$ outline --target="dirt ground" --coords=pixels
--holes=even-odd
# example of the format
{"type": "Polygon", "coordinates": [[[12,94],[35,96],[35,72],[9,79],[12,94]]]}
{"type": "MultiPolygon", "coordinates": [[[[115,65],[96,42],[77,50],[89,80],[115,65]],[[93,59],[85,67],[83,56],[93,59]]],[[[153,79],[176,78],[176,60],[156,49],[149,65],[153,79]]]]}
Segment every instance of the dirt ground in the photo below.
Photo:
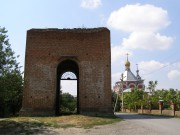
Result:
{"type": "MultiPolygon", "coordinates": [[[[96,126],[88,129],[71,127],[72,128],[54,128],[44,127],[31,129],[33,132],[33,134],[40,135],[86,135],[84,134],[91,135],[163,135],[179,135],[180,131],[180,119],[178,118],[169,117],[157,116],[152,116],[133,114],[129,114],[125,113],[127,114],[117,114],[117,116],[123,118],[124,120],[119,122],[107,125],[100,126],[96,126]]],[[[2,135],[16,135],[15,131],[19,129],[12,129],[11,133],[8,130],[7,134],[4,131],[4,134],[2,135]]],[[[29,133],[21,133],[21,135],[24,135],[29,133]]]]}
{"type": "Polygon", "coordinates": [[[122,118],[125,120],[120,122],[112,124],[101,126],[97,126],[93,128],[89,129],[77,128],[57,129],[49,130],[51,129],[45,130],[41,133],[37,133],[40,135],[42,134],[51,135],[86,135],[84,134],[91,135],[163,135],[179,135],[180,131],[180,120],[179,118],[160,116],[152,116],[133,114],[128,114],[126,113],[124,114],[120,113],[122,114],[117,114],[117,116],[122,118]]]}

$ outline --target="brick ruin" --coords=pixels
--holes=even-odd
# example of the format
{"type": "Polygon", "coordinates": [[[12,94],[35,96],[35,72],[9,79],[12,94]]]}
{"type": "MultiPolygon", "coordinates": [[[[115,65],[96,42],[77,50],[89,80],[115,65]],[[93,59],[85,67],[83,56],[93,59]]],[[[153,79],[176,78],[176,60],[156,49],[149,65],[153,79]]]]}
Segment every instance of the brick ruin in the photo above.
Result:
{"type": "Polygon", "coordinates": [[[78,28],[73,29],[32,29],[27,31],[26,51],[25,60],[25,70],[24,79],[25,79],[23,95],[23,101],[22,108],[20,114],[26,116],[30,115],[33,116],[46,116],[55,115],[59,113],[57,111],[59,106],[58,101],[58,97],[60,86],[59,82],[59,78],[64,72],[69,71],[75,73],[78,79],[77,83],[78,103],[78,113],[83,114],[90,114],[94,115],[101,114],[112,114],[111,91],[111,64],[110,41],[110,31],[106,28],[84,28],[82,29],[78,28]]]}

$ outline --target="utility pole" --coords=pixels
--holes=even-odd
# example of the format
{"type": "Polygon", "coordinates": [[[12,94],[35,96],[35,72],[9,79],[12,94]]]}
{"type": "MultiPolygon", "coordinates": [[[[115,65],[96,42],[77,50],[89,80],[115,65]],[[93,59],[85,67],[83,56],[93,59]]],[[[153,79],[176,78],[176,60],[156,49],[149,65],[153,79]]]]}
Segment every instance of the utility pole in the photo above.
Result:
{"type": "Polygon", "coordinates": [[[115,111],[118,99],[120,91],[122,95],[122,113],[123,111],[124,107],[124,103],[123,99],[124,101],[123,97],[124,99],[123,94],[123,79],[124,77],[122,72],[121,77],[120,79],[121,83],[119,86],[117,83],[118,91],[115,104],[114,107],[114,114],[115,112],[115,111]]]}
{"type": "Polygon", "coordinates": [[[124,109],[124,101],[123,88],[123,79],[124,77],[122,72],[121,76],[120,81],[121,79],[121,85],[122,97],[122,110],[121,110],[123,113],[124,109]]]}
{"type": "Polygon", "coordinates": [[[119,91],[118,91],[115,104],[114,109],[114,114],[115,112],[117,103],[119,94],[119,91]]]}

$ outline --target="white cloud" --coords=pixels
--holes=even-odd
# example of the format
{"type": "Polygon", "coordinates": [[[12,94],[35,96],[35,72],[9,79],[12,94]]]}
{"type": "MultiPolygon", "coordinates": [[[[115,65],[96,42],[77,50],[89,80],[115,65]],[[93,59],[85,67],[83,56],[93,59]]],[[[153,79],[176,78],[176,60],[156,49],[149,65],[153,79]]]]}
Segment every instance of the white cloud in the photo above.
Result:
{"type": "Polygon", "coordinates": [[[116,11],[112,12],[108,20],[108,25],[116,29],[119,29],[127,32],[142,31],[147,31],[154,32],[158,31],[158,30],[168,26],[170,23],[170,21],[168,19],[168,15],[167,11],[162,9],[162,8],[147,4],[146,5],[136,4],[134,5],[127,5],[124,7],[123,7],[116,11]]]}
{"type": "Polygon", "coordinates": [[[150,60],[152,61],[142,61],[138,64],[139,66],[140,71],[144,74],[147,74],[157,70],[163,67],[164,66],[166,65],[164,64],[154,60],[150,60]]]}
{"type": "Polygon", "coordinates": [[[175,80],[180,79],[180,70],[171,70],[168,74],[168,78],[171,80],[175,80]]]}
{"type": "Polygon", "coordinates": [[[93,9],[97,8],[102,5],[102,4],[101,0],[82,0],[81,5],[81,7],[89,9],[93,9]]]}
{"type": "Polygon", "coordinates": [[[180,71],[180,62],[178,62],[173,64],[169,67],[172,69],[179,69],[180,71]]]}
{"type": "Polygon", "coordinates": [[[112,75],[112,82],[114,82],[119,81],[122,73],[118,72],[113,74],[112,75]]]}
{"type": "Polygon", "coordinates": [[[132,51],[130,51],[124,48],[119,45],[117,46],[115,46],[111,47],[111,62],[113,63],[122,58],[123,57],[124,58],[128,52],[129,55],[132,55],[132,51]]]}
{"type": "Polygon", "coordinates": [[[169,49],[173,41],[173,38],[169,36],[161,35],[159,31],[160,30],[167,27],[170,23],[169,18],[168,20],[168,15],[167,11],[159,7],[155,7],[154,5],[145,4],[147,5],[136,4],[134,5],[127,5],[123,7],[118,10],[111,13],[109,18],[107,22],[108,26],[109,26],[122,31],[129,32],[130,34],[128,38],[123,38],[122,44],[124,48],[129,49],[137,49],[156,50],[158,49],[161,50],[169,49]]]}
{"type": "Polygon", "coordinates": [[[136,49],[140,48],[138,49],[154,50],[158,49],[160,50],[164,50],[170,48],[171,44],[172,44],[173,40],[171,37],[163,36],[158,33],[144,32],[132,32],[128,38],[124,38],[122,44],[125,47],[131,49],[136,49]]]}

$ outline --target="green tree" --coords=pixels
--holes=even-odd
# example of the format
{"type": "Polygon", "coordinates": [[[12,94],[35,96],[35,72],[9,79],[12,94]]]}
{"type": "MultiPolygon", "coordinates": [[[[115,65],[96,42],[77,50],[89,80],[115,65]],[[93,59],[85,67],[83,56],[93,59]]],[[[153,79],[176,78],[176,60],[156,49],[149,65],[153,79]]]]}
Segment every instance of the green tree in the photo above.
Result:
{"type": "Polygon", "coordinates": [[[170,88],[166,96],[167,101],[171,102],[176,103],[177,99],[176,91],[175,90],[171,88],[171,90],[170,88]]]}
{"type": "Polygon", "coordinates": [[[61,113],[76,113],[77,109],[76,111],[77,107],[77,98],[68,93],[61,93],[60,96],[60,105],[61,113]]]}
{"type": "Polygon", "coordinates": [[[132,93],[130,92],[126,92],[128,93],[124,93],[124,107],[129,109],[129,110],[134,108],[134,102],[132,97],[132,93]]]}
{"type": "Polygon", "coordinates": [[[136,111],[139,107],[140,108],[141,105],[143,105],[144,101],[143,97],[144,93],[144,91],[143,90],[136,87],[134,89],[133,87],[131,94],[132,92],[132,98],[134,102],[134,108],[136,111]]]}
{"type": "Polygon", "coordinates": [[[176,109],[179,110],[180,110],[180,90],[176,90],[176,109]]]}
{"type": "Polygon", "coordinates": [[[153,81],[149,81],[149,83],[147,89],[149,89],[151,95],[153,95],[155,91],[156,87],[158,83],[158,81],[154,81],[153,83],[153,81]]]}
{"type": "Polygon", "coordinates": [[[159,92],[164,93],[159,96],[161,99],[162,101],[163,99],[164,107],[164,108],[169,109],[170,109],[170,107],[171,103],[175,103],[176,105],[177,101],[177,92],[173,89],[172,88],[168,90],[162,90],[159,92]]]}
{"type": "Polygon", "coordinates": [[[170,109],[170,104],[173,103],[175,103],[178,107],[179,102],[178,104],[179,100],[178,102],[178,91],[173,89],[165,90],[167,89],[161,89],[163,90],[158,90],[154,92],[154,94],[150,96],[149,100],[151,101],[152,107],[154,109],[158,109],[159,107],[159,100],[162,100],[163,102],[163,107],[166,109],[170,109]]]}
{"type": "Polygon", "coordinates": [[[140,89],[136,87],[132,89],[131,88],[131,92],[125,93],[124,94],[124,101],[125,105],[129,108],[127,109],[132,109],[136,110],[141,107],[141,106],[145,104],[144,95],[145,95],[144,90],[140,89]]]}
{"type": "Polygon", "coordinates": [[[151,107],[149,108],[154,109],[158,109],[159,107],[159,101],[164,93],[163,91],[154,91],[153,93],[149,98],[149,104],[151,107]]]}
{"type": "Polygon", "coordinates": [[[9,43],[9,40],[7,35],[7,31],[5,28],[1,28],[0,26],[0,116],[2,117],[6,116],[11,113],[14,114],[19,111],[20,107],[21,109],[22,94],[23,80],[22,75],[19,64],[16,60],[17,57],[19,57],[19,56],[15,56],[15,53],[12,51],[11,46],[9,43]]]}

